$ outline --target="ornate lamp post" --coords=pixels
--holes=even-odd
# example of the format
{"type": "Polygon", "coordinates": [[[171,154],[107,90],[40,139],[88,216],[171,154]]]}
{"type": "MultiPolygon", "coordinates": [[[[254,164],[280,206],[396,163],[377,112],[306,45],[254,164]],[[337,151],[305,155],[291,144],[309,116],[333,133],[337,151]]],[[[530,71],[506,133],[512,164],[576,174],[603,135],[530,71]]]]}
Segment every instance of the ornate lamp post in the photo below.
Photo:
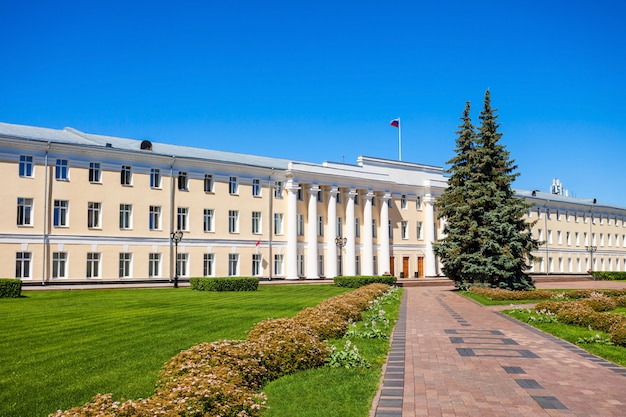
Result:
{"type": "Polygon", "coordinates": [[[347,241],[347,238],[338,236],[339,237],[336,237],[335,241],[338,251],[339,274],[343,275],[342,260],[342,256],[341,252],[342,248],[346,245],[347,241]]]}
{"type": "Polygon", "coordinates": [[[597,246],[593,246],[589,245],[590,246],[585,246],[586,250],[586,251],[590,253],[590,267],[588,272],[593,272],[593,253],[597,251],[597,246]]]}
{"type": "Polygon", "coordinates": [[[171,232],[170,235],[171,240],[174,242],[175,246],[175,267],[174,284],[174,288],[178,288],[178,243],[182,240],[183,234],[184,233],[180,230],[175,231],[177,232],[171,232]]]}

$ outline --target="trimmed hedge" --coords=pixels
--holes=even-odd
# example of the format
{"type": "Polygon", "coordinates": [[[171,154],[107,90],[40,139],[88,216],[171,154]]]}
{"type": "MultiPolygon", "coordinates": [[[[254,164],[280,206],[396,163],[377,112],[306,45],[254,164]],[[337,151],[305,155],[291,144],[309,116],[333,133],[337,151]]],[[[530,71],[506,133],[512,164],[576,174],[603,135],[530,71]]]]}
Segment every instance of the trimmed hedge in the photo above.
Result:
{"type": "Polygon", "coordinates": [[[22,281],[18,279],[8,279],[0,278],[0,298],[17,298],[21,296],[22,281]]]}
{"type": "Polygon", "coordinates": [[[626,272],[622,271],[594,271],[590,274],[595,278],[593,279],[604,280],[626,280],[626,272]]]}
{"type": "Polygon", "coordinates": [[[397,278],[394,276],[386,276],[336,276],[334,279],[334,283],[339,287],[353,288],[357,288],[371,284],[377,283],[389,285],[391,286],[396,284],[397,278]]]}
{"type": "Polygon", "coordinates": [[[260,279],[251,277],[229,277],[211,278],[204,277],[200,278],[191,278],[190,281],[191,290],[212,291],[257,291],[260,279]]]}

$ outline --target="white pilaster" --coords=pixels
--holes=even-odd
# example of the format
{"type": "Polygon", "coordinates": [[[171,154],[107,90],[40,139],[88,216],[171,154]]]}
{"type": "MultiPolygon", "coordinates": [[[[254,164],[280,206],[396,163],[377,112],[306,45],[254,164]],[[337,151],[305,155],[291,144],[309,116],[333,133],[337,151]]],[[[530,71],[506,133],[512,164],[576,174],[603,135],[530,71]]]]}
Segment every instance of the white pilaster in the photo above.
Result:
{"type": "Polygon", "coordinates": [[[432,246],[435,240],[435,230],[434,207],[435,198],[429,193],[424,196],[425,210],[425,240],[426,244],[425,255],[425,275],[428,277],[436,276],[436,260],[432,246]]]}
{"type": "Polygon", "coordinates": [[[357,193],[356,189],[351,189],[347,196],[346,209],[346,239],[347,237],[346,246],[346,257],[344,266],[345,270],[344,276],[356,276],[356,253],[355,230],[355,197],[357,193]]]}
{"type": "Polygon", "coordinates": [[[390,247],[389,224],[389,202],[391,198],[390,194],[386,194],[381,198],[380,227],[378,240],[380,249],[379,262],[379,270],[382,274],[386,273],[390,273],[390,247]]]}
{"type": "Polygon", "coordinates": [[[297,248],[297,193],[299,185],[291,180],[289,180],[285,189],[288,193],[287,234],[286,274],[285,279],[298,279],[297,268],[297,257],[298,253],[297,248]]]}
{"type": "Polygon", "coordinates": [[[373,275],[374,270],[373,265],[373,240],[372,223],[373,219],[372,210],[372,198],[376,195],[370,190],[364,197],[364,222],[363,245],[362,268],[362,275],[369,276],[373,275]]]}
{"type": "Polygon", "coordinates": [[[328,217],[327,222],[328,226],[326,232],[326,245],[327,249],[326,256],[326,276],[329,278],[334,278],[337,274],[337,263],[338,259],[337,254],[336,240],[337,234],[336,228],[337,220],[337,195],[339,192],[338,187],[334,187],[330,190],[327,213],[328,217]]]}
{"type": "Polygon", "coordinates": [[[320,189],[316,184],[309,189],[307,235],[306,271],[306,279],[315,279],[319,278],[317,267],[318,248],[317,243],[317,196],[320,189]]]}

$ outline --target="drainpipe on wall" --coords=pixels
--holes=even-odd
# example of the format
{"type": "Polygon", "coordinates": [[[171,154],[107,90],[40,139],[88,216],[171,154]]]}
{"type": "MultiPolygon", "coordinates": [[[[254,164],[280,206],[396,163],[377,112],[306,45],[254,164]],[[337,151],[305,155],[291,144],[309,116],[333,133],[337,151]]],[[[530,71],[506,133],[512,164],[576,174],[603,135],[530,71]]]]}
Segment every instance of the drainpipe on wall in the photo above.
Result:
{"type": "Polygon", "coordinates": [[[44,206],[43,211],[44,215],[43,224],[43,251],[42,274],[42,286],[45,286],[47,267],[48,239],[47,227],[48,213],[48,156],[51,145],[51,141],[48,141],[44,159],[44,206]]]}
{"type": "Polygon", "coordinates": [[[273,224],[273,196],[272,177],[274,172],[274,168],[272,168],[270,175],[268,179],[269,205],[269,221],[268,246],[268,250],[269,280],[272,280],[273,269],[272,250],[273,224]]]}
{"type": "Polygon", "coordinates": [[[169,276],[169,282],[172,282],[176,260],[174,260],[174,250],[173,241],[171,237],[174,231],[175,201],[175,190],[173,176],[173,167],[176,161],[176,157],[172,155],[172,160],[170,168],[170,209],[169,246],[169,257],[170,261],[169,276]]]}

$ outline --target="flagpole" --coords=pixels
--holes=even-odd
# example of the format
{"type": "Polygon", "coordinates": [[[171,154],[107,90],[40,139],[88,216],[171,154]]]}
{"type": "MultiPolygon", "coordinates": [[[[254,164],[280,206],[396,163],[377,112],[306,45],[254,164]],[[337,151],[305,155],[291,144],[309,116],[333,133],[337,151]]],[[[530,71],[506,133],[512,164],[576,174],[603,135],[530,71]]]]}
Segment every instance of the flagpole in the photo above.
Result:
{"type": "Polygon", "coordinates": [[[401,135],[401,125],[400,118],[398,118],[398,132],[399,150],[399,161],[402,161],[402,154],[401,135]]]}

